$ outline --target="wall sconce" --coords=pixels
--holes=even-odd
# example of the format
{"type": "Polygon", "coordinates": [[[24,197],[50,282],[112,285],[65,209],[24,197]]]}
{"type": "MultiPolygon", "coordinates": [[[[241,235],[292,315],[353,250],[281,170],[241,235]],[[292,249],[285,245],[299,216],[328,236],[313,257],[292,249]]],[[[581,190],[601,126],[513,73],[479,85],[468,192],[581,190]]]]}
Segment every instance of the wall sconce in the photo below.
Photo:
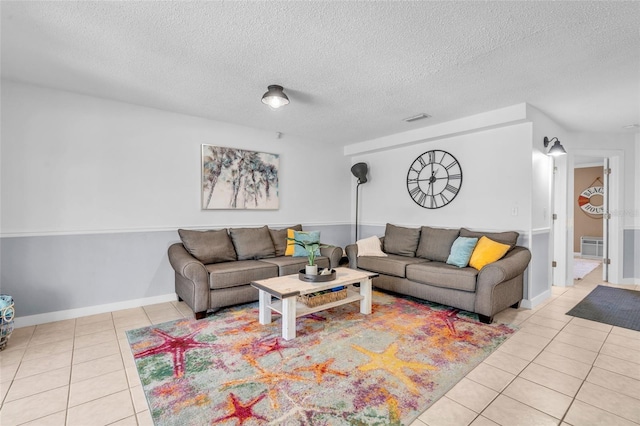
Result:
{"type": "Polygon", "coordinates": [[[283,91],[283,87],[278,85],[268,85],[268,91],[262,96],[262,103],[267,105],[274,109],[277,109],[288,104],[290,102],[287,96],[283,91]]]}
{"type": "Polygon", "coordinates": [[[552,137],[554,138],[550,139],[545,136],[543,141],[544,143],[544,147],[547,148],[550,143],[556,141],[548,152],[548,155],[554,156],[558,156],[567,154],[566,150],[564,148],[561,144],[557,137],[552,137]]]}
{"type": "Polygon", "coordinates": [[[356,190],[356,202],[355,233],[355,241],[359,240],[358,239],[358,202],[359,186],[364,183],[368,182],[367,175],[368,171],[368,167],[366,163],[361,162],[356,164],[351,167],[351,171],[354,176],[358,179],[356,190]]]}

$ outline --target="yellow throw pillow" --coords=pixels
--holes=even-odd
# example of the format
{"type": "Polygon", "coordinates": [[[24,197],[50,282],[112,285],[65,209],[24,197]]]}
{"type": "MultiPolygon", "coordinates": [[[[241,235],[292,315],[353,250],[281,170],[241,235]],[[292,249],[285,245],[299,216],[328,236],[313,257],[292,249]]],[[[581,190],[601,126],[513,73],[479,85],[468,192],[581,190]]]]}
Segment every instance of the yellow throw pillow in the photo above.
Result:
{"type": "Polygon", "coordinates": [[[295,236],[295,230],[293,229],[287,229],[287,244],[285,252],[285,256],[293,256],[293,255],[295,251],[295,242],[292,240],[295,236]]]}
{"type": "Polygon", "coordinates": [[[472,254],[472,255],[468,265],[480,271],[485,266],[502,258],[506,254],[510,247],[509,245],[499,243],[490,239],[483,235],[478,242],[472,254]]]}

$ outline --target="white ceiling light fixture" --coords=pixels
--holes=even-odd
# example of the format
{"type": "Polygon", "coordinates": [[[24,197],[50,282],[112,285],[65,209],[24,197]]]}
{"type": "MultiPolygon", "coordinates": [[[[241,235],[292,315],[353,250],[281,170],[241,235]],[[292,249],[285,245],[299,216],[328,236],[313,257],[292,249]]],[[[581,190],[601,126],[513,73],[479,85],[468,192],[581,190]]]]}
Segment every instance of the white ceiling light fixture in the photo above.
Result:
{"type": "Polygon", "coordinates": [[[268,91],[262,96],[262,103],[267,105],[274,109],[277,109],[290,103],[287,95],[283,91],[283,87],[279,85],[268,85],[268,91]]]}

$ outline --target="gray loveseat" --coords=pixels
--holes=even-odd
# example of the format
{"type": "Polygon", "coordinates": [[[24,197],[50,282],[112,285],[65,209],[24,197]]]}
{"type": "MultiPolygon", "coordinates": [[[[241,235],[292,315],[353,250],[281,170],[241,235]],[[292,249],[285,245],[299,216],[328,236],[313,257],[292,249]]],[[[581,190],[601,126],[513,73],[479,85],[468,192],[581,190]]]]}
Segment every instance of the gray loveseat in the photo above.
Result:
{"type": "Polygon", "coordinates": [[[527,248],[515,245],[519,234],[515,232],[490,232],[472,231],[465,228],[457,229],[449,229],[428,227],[408,228],[387,224],[384,237],[380,238],[382,251],[386,253],[387,257],[369,256],[358,256],[358,244],[349,245],[345,249],[351,268],[375,272],[380,275],[372,280],[375,287],[477,313],[482,322],[491,323],[495,314],[509,307],[518,308],[523,296],[523,283],[524,273],[531,259],[531,253],[527,248]],[[485,236],[496,242],[509,245],[509,250],[502,258],[485,266],[478,270],[472,267],[459,267],[446,263],[453,243],[458,237],[477,238],[485,236]]]}
{"type": "MultiPolygon", "coordinates": [[[[306,257],[285,256],[287,244],[287,229],[302,231],[301,224],[285,229],[271,229],[266,226],[259,228],[234,228],[204,231],[178,230],[182,242],[171,245],[168,250],[169,261],[175,272],[175,290],[180,300],[184,301],[194,311],[196,320],[206,316],[207,312],[224,307],[258,300],[258,291],[250,285],[251,281],[298,273],[308,261],[306,257]]],[[[343,253],[341,248],[333,246],[321,248],[321,256],[315,259],[319,267],[337,267],[343,253]]]]}

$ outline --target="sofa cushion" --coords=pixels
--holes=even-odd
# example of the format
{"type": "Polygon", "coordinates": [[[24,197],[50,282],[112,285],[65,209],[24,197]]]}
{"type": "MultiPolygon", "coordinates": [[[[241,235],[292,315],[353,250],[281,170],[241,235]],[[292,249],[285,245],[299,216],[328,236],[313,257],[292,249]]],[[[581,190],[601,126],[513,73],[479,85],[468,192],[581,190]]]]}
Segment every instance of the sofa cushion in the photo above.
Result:
{"type": "Polygon", "coordinates": [[[357,257],[357,265],[358,269],[362,269],[373,272],[390,275],[398,277],[405,278],[407,265],[429,262],[427,259],[388,254],[388,257],[379,257],[367,256],[357,257]]]}
{"type": "Polygon", "coordinates": [[[275,257],[275,249],[267,225],[260,228],[230,228],[229,233],[236,251],[238,260],[255,260],[263,258],[268,258],[275,257]]]}
{"type": "Polygon", "coordinates": [[[229,262],[206,265],[206,268],[209,273],[209,283],[210,289],[215,289],[228,288],[248,284],[252,281],[275,277],[278,276],[278,268],[276,265],[256,260],[242,260],[244,261],[229,262]]]}
{"type": "Polygon", "coordinates": [[[295,243],[293,240],[295,237],[295,232],[297,232],[293,229],[287,229],[287,244],[285,252],[285,256],[293,256],[295,249],[295,243]]]}
{"type": "Polygon", "coordinates": [[[388,255],[381,250],[381,244],[380,240],[376,235],[371,237],[359,240],[356,243],[358,250],[357,257],[365,256],[384,257],[388,255]]]}
{"type": "Polygon", "coordinates": [[[477,243],[478,238],[458,237],[454,242],[452,246],[451,251],[446,263],[462,268],[468,266],[470,258],[477,243]]]}
{"type": "Polygon", "coordinates": [[[432,227],[423,226],[421,229],[420,239],[416,254],[416,257],[420,257],[441,262],[446,262],[449,256],[453,243],[459,235],[459,229],[432,228],[432,227]]]}
{"type": "Polygon", "coordinates": [[[226,229],[203,231],[199,231],[179,229],[178,232],[184,247],[190,254],[200,261],[205,264],[233,261],[237,260],[235,250],[226,229]]]}
{"type": "Polygon", "coordinates": [[[500,243],[492,240],[485,236],[482,236],[478,242],[470,258],[469,265],[475,269],[480,270],[485,266],[502,258],[509,250],[509,245],[500,243]]]}
{"type": "Polygon", "coordinates": [[[384,250],[386,253],[404,256],[415,257],[415,255],[420,237],[420,228],[409,228],[397,226],[387,223],[385,233],[384,246],[384,250]]]}
{"type": "Polygon", "coordinates": [[[269,228],[270,235],[274,246],[275,252],[276,257],[280,256],[284,256],[286,251],[287,245],[287,233],[288,229],[290,229],[298,231],[302,231],[302,225],[298,224],[284,229],[279,229],[277,230],[269,228]]]}
{"type": "Polygon", "coordinates": [[[514,231],[498,232],[492,232],[472,231],[465,228],[461,228],[460,232],[460,236],[465,237],[477,238],[479,239],[484,235],[492,240],[500,243],[509,245],[511,250],[516,246],[519,233],[514,231]]]}
{"type": "Polygon", "coordinates": [[[408,265],[406,269],[406,276],[409,280],[438,287],[453,289],[471,292],[475,292],[476,288],[476,280],[478,272],[476,269],[468,267],[464,268],[459,268],[455,266],[439,262],[429,262],[424,263],[408,265]]]}
{"type": "MultiPolygon", "coordinates": [[[[308,262],[306,258],[285,256],[259,260],[262,262],[273,264],[278,267],[278,275],[282,276],[294,274],[298,274],[299,271],[304,269],[308,262]]],[[[328,257],[321,256],[314,259],[319,268],[328,268],[330,264],[328,257]]]]}

